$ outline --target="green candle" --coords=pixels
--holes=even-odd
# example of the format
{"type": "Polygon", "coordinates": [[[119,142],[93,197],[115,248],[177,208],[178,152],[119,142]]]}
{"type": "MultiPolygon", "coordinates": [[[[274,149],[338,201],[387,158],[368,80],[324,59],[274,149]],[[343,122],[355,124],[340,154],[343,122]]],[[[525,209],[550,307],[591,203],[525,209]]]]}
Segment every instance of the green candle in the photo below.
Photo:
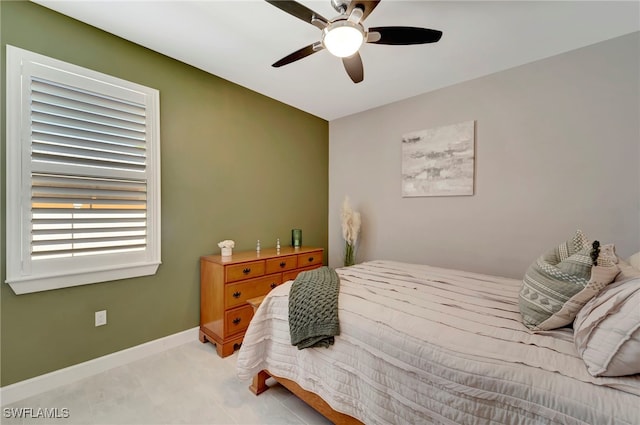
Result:
{"type": "Polygon", "coordinates": [[[291,245],[294,247],[301,247],[302,245],[302,230],[300,229],[292,229],[291,238],[291,245]]]}

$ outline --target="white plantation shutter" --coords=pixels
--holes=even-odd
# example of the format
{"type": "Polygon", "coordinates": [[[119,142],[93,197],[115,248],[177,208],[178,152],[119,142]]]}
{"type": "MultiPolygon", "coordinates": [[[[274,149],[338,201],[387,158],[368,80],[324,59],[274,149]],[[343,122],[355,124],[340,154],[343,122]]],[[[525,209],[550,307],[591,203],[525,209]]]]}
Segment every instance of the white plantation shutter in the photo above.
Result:
{"type": "Polygon", "coordinates": [[[141,250],[146,247],[146,189],[145,110],[144,105],[131,104],[63,86],[33,77],[31,81],[31,157],[32,163],[31,190],[32,228],[31,255],[32,259],[141,250]],[[106,169],[113,177],[104,177],[106,169]]]}
{"type": "Polygon", "coordinates": [[[158,93],[154,90],[11,47],[8,51],[8,91],[20,98],[18,113],[8,114],[8,178],[20,175],[8,187],[20,187],[9,194],[20,205],[8,219],[20,230],[13,235],[20,247],[19,255],[8,255],[8,281],[16,293],[55,288],[155,273],[160,259],[159,226],[159,170],[158,93]],[[9,65],[19,68],[20,80],[11,80],[9,65]],[[13,121],[20,127],[9,129],[13,121]],[[16,147],[9,155],[10,144],[16,147]]]}

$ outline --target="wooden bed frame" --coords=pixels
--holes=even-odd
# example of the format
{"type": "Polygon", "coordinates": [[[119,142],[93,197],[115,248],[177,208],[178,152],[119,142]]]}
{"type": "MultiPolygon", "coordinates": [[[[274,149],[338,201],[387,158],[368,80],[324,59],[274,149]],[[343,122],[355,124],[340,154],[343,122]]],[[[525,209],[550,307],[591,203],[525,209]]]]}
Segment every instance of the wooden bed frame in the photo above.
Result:
{"type": "Polygon", "coordinates": [[[361,421],[346,414],[337,411],[330,407],[321,397],[314,393],[305,390],[292,380],[275,376],[271,374],[266,370],[262,370],[255,376],[249,389],[256,395],[258,395],[270,388],[266,383],[266,380],[271,377],[313,408],[336,425],[364,425],[361,421]]]}

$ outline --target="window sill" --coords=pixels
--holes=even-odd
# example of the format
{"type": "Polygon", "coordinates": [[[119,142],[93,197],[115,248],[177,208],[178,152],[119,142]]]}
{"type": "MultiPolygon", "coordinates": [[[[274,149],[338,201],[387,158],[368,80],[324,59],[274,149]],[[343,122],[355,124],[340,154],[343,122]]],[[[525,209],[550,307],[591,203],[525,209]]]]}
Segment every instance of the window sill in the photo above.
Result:
{"type": "Polygon", "coordinates": [[[91,271],[74,274],[67,274],[51,276],[43,276],[12,279],[7,279],[7,282],[17,296],[18,295],[83,285],[137,277],[154,275],[161,263],[157,262],[134,265],[122,268],[91,271]]]}

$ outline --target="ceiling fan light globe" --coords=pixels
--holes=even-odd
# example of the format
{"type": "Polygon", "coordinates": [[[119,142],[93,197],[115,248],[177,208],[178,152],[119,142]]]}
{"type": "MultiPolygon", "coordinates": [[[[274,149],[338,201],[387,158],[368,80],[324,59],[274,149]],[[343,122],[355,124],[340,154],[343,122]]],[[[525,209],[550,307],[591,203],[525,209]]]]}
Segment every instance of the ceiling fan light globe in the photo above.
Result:
{"type": "Polygon", "coordinates": [[[339,21],[331,24],[323,30],[323,34],[322,43],[329,52],[335,56],[340,57],[347,57],[351,56],[357,52],[363,44],[365,35],[363,30],[357,25],[347,21],[339,21]]]}

